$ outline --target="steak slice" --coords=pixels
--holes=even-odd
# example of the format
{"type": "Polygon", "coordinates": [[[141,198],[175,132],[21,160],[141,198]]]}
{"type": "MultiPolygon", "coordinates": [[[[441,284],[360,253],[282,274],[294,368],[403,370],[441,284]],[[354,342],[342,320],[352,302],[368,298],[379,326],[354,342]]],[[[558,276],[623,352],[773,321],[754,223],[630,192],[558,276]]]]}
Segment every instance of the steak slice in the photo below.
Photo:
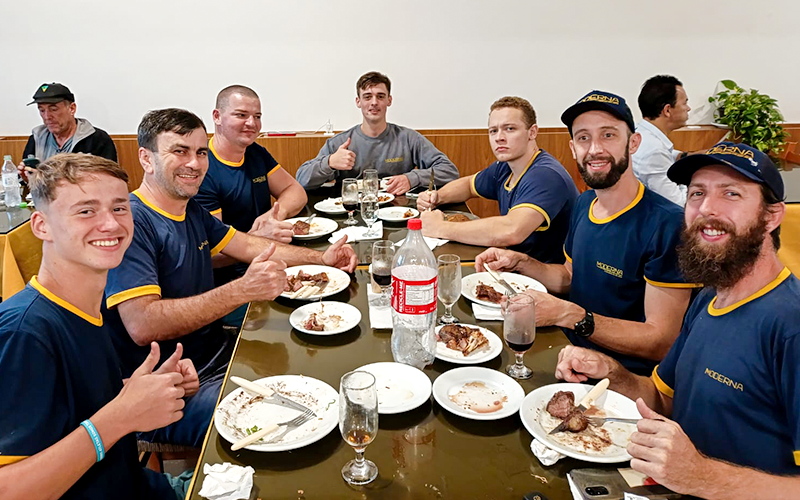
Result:
{"type": "Polygon", "coordinates": [[[567,418],[574,408],[575,406],[575,398],[574,393],[567,391],[557,391],[548,403],[546,409],[553,417],[563,419],[567,418]]]}
{"type": "Polygon", "coordinates": [[[475,290],[475,294],[478,299],[494,303],[500,303],[503,295],[490,286],[483,283],[480,281],[475,290]]]}
{"type": "Polygon", "coordinates": [[[589,423],[588,418],[584,415],[583,411],[576,408],[568,415],[564,421],[567,425],[567,429],[571,432],[576,433],[580,432],[584,430],[588,427],[589,423]]]}
{"type": "Polygon", "coordinates": [[[324,331],[324,325],[317,320],[316,313],[312,313],[307,319],[302,326],[307,330],[314,331],[324,331]]]}
{"type": "Polygon", "coordinates": [[[446,215],[445,220],[449,222],[463,222],[468,221],[471,219],[469,217],[464,214],[454,214],[446,215]]]}
{"type": "Polygon", "coordinates": [[[294,235],[308,235],[310,230],[310,224],[304,221],[300,220],[295,222],[292,227],[294,235]]]}

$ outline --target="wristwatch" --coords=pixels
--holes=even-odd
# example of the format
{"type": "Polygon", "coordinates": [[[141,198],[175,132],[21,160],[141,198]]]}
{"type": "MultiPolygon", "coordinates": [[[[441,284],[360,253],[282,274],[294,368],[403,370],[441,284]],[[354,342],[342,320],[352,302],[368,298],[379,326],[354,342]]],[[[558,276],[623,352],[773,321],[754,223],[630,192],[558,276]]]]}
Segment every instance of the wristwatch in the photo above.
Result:
{"type": "Polygon", "coordinates": [[[574,327],[574,331],[577,335],[581,337],[586,338],[590,337],[594,332],[594,328],[595,326],[593,314],[587,310],[585,315],[583,319],[575,323],[574,327]]]}

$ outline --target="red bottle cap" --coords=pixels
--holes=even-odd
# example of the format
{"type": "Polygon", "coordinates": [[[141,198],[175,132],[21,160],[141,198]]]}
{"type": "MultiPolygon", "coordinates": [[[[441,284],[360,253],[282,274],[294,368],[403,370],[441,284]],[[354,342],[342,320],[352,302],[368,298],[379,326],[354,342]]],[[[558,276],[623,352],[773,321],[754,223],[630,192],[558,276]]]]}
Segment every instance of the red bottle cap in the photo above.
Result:
{"type": "Polygon", "coordinates": [[[422,223],[421,219],[415,218],[413,219],[409,219],[407,223],[407,228],[410,230],[421,230],[422,227],[422,223]]]}

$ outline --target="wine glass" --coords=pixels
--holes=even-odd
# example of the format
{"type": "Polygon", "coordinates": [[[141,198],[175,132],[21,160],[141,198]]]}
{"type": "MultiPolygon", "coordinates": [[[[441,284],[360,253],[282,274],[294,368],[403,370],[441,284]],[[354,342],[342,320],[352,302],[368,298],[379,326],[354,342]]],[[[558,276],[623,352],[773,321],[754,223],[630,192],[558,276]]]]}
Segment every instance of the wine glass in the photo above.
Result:
{"type": "Polygon", "coordinates": [[[391,283],[391,267],[395,252],[393,241],[385,240],[379,240],[373,244],[372,252],[371,271],[373,280],[381,287],[381,295],[377,304],[379,306],[389,306],[389,297],[387,291],[391,283]]]}
{"type": "Polygon", "coordinates": [[[346,463],[342,470],[342,476],[347,483],[354,485],[361,485],[369,483],[377,477],[378,471],[377,466],[371,461],[364,459],[364,452],[368,444],[372,442],[378,433],[378,403],[375,377],[371,373],[360,371],[352,371],[342,377],[340,385],[339,408],[339,428],[345,442],[354,448],[356,453],[356,458],[346,463]]]}
{"type": "Polygon", "coordinates": [[[532,375],[532,371],[523,364],[523,356],[533,345],[535,338],[535,309],[533,296],[525,294],[517,294],[508,298],[505,308],[503,330],[504,337],[509,347],[515,353],[515,363],[506,367],[506,373],[516,379],[529,379],[532,375]]]}
{"type": "Polygon", "coordinates": [[[353,216],[354,212],[358,209],[359,199],[357,180],[352,178],[343,179],[342,188],[342,203],[343,207],[348,213],[348,217],[344,222],[344,224],[349,226],[358,224],[358,222],[353,216]]]}
{"type": "Polygon", "coordinates": [[[439,324],[450,324],[455,323],[459,320],[452,313],[452,307],[458,300],[461,294],[461,288],[462,278],[461,265],[459,256],[454,254],[446,254],[438,257],[438,298],[445,307],[445,314],[439,320],[439,324]]]}
{"type": "Polygon", "coordinates": [[[368,230],[364,235],[365,238],[369,238],[378,236],[372,229],[373,224],[377,221],[378,217],[377,218],[378,203],[377,196],[369,195],[365,194],[361,200],[361,216],[365,223],[367,224],[368,230]]]}
{"type": "Polygon", "coordinates": [[[378,171],[375,169],[364,169],[363,191],[363,195],[366,196],[372,195],[377,197],[379,190],[379,182],[378,171]]]}

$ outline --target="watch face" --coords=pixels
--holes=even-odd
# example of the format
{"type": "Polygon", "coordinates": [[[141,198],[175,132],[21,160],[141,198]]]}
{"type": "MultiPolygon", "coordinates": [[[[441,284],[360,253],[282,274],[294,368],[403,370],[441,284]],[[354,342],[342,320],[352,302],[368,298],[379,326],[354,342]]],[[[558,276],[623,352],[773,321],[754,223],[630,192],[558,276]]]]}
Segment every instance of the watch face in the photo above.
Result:
{"type": "Polygon", "coordinates": [[[594,322],[592,313],[587,311],[586,316],[580,321],[576,324],[574,330],[576,334],[582,337],[587,337],[591,336],[594,330],[594,322]]]}

